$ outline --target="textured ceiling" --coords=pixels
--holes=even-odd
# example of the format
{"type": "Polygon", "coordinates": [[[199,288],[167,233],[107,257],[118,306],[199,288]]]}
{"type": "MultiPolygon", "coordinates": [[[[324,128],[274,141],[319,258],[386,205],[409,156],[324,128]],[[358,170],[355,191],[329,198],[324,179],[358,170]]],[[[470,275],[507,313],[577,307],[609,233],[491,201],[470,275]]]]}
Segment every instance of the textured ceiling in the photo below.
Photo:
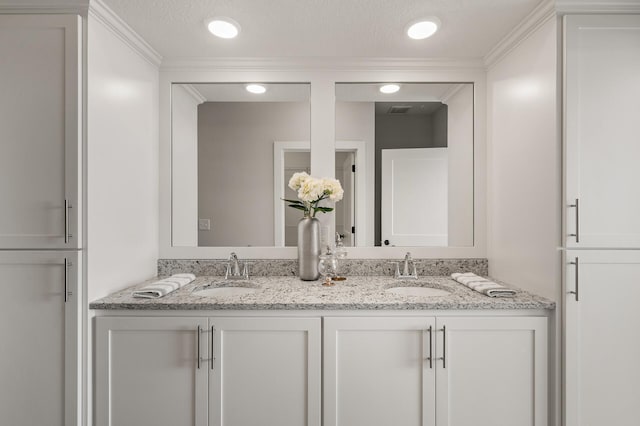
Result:
{"type": "Polygon", "coordinates": [[[541,0],[103,0],[107,5],[135,30],[165,58],[210,57],[247,57],[251,58],[272,57],[367,57],[390,58],[475,58],[484,56],[495,44],[541,2],[541,0]],[[205,20],[215,16],[228,16],[237,21],[242,29],[237,39],[223,40],[211,36],[206,29],[205,20]],[[407,38],[404,31],[408,23],[427,16],[437,16],[442,23],[441,30],[429,39],[418,41],[407,38]]]}

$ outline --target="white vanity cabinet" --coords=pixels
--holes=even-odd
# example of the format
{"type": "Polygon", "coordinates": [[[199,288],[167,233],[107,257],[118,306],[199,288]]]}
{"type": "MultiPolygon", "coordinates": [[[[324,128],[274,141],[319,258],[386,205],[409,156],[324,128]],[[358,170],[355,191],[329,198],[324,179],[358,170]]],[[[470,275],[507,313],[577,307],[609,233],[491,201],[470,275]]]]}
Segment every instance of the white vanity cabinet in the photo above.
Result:
{"type": "Polygon", "coordinates": [[[0,306],[0,424],[18,426],[46,425],[51,426],[70,426],[76,424],[78,405],[78,322],[78,279],[80,272],[77,252],[68,251],[0,251],[0,285],[2,292],[0,306]]]}
{"type": "Polygon", "coordinates": [[[321,398],[321,318],[215,318],[210,319],[210,330],[213,337],[213,359],[209,361],[209,426],[262,426],[267,425],[290,426],[320,426],[321,398]]]}
{"type": "Polygon", "coordinates": [[[601,425],[636,426],[640,417],[640,408],[638,397],[640,345],[637,335],[637,328],[640,324],[640,311],[637,306],[640,301],[640,250],[614,251],[584,251],[573,250],[566,253],[565,294],[565,426],[597,426],[601,425]]]}
{"type": "Polygon", "coordinates": [[[488,317],[484,318],[462,317],[439,317],[437,321],[436,348],[437,357],[436,370],[436,426],[546,426],[548,389],[547,382],[547,319],[540,317],[488,317]]]}
{"type": "Polygon", "coordinates": [[[320,357],[321,327],[319,318],[288,318],[124,317],[98,317],[96,321],[96,426],[129,425],[259,426],[264,425],[295,426],[320,426],[320,357]]]}
{"type": "Polygon", "coordinates": [[[324,426],[366,425],[371,426],[406,425],[435,426],[435,344],[436,322],[434,317],[337,317],[324,319],[324,426]],[[426,360],[430,353],[434,356],[433,361],[426,360]]]}
{"type": "Polygon", "coordinates": [[[412,426],[544,426],[547,422],[547,321],[545,317],[346,317],[324,318],[324,426],[345,426],[354,424],[412,426]]]}
{"type": "Polygon", "coordinates": [[[74,15],[0,15],[0,104],[0,249],[71,249],[80,247],[79,222],[79,202],[81,122],[80,118],[81,104],[81,17],[74,15]]]}
{"type": "Polygon", "coordinates": [[[207,426],[207,397],[208,367],[200,358],[206,358],[206,334],[197,332],[208,330],[207,318],[112,317],[96,319],[96,353],[95,426],[117,425],[122,426],[148,425],[161,426],[189,425],[198,426],[207,426]]]}
{"type": "Polygon", "coordinates": [[[640,192],[638,188],[640,173],[638,162],[640,155],[640,121],[637,116],[640,109],[640,85],[637,80],[640,73],[640,15],[586,15],[565,17],[565,181],[566,223],[564,241],[567,248],[640,248],[640,192]]]}

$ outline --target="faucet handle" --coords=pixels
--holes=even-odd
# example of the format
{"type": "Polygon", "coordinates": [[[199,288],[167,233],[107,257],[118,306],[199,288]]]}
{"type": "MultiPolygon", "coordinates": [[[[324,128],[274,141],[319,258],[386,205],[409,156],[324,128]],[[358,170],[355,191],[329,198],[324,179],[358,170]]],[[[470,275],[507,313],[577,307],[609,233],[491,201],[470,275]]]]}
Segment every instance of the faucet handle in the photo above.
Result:
{"type": "Polygon", "coordinates": [[[394,265],[395,265],[394,278],[399,278],[400,276],[400,268],[399,266],[400,262],[394,261],[390,262],[387,263],[394,265]]]}
{"type": "Polygon", "coordinates": [[[412,267],[410,272],[412,277],[417,279],[418,278],[417,267],[415,262],[411,261],[411,265],[412,267]]]}
{"type": "Polygon", "coordinates": [[[231,263],[230,262],[226,264],[225,273],[225,280],[230,278],[229,277],[232,275],[231,267],[231,263]]]}
{"type": "Polygon", "coordinates": [[[249,278],[249,265],[252,263],[248,262],[244,262],[243,265],[243,270],[242,275],[244,279],[248,280],[249,278]]]}

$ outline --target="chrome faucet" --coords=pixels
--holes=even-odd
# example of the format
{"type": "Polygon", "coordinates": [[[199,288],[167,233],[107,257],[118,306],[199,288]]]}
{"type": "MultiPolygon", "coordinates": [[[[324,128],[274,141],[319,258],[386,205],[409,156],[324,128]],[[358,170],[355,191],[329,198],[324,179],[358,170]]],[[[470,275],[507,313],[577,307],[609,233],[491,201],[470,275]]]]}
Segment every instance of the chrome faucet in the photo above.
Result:
{"type": "Polygon", "coordinates": [[[244,264],[241,273],[240,263],[236,253],[232,252],[230,255],[228,263],[226,268],[225,279],[242,279],[249,280],[248,265],[246,261],[244,264]]]}
{"type": "Polygon", "coordinates": [[[400,262],[392,262],[396,265],[395,270],[394,277],[398,279],[418,279],[417,273],[417,269],[410,252],[407,252],[403,261],[402,274],[400,271],[400,262]]]}

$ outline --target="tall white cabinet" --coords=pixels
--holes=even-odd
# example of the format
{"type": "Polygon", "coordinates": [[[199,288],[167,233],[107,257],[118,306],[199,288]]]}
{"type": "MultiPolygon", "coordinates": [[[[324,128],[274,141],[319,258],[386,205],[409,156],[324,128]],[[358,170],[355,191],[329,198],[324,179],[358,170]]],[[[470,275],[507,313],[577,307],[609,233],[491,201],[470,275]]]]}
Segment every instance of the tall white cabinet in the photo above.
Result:
{"type": "Polygon", "coordinates": [[[0,209],[0,249],[73,249],[81,247],[78,222],[80,216],[79,193],[79,150],[81,138],[80,114],[81,18],[75,15],[0,15],[0,92],[0,198],[2,202],[0,209]]]}
{"type": "Polygon", "coordinates": [[[2,287],[2,296],[0,300],[0,387],[0,424],[20,426],[42,425],[69,426],[77,423],[78,373],[79,346],[78,341],[78,309],[77,298],[79,270],[78,253],[71,251],[30,251],[24,252],[0,251],[0,272],[2,287]]]}
{"type": "Polygon", "coordinates": [[[78,424],[80,362],[79,327],[81,260],[81,178],[80,156],[81,136],[81,18],[76,15],[0,15],[0,164],[0,286],[2,290],[0,311],[0,424],[23,426],[39,425],[72,426],[78,424]]]}
{"type": "Polygon", "coordinates": [[[591,15],[587,16],[566,16],[565,21],[565,181],[566,223],[564,240],[566,248],[640,248],[640,192],[637,187],[640,180],[640,118],[640,15],[613,15],[607,16],[591,15]]]}
{"type": "Polygon", "coordinates": [[[564,288],[564,426],[593,426],[605,424],[620,426],[636,425],[640,416],[637,394],[640,372],[637,361],[640,356],[640,344],[631,332],[640,322],[637,303],[640,299],[640,285],[637,278],[640,271],[640,167],[640,52],[640,15],[565,16],[564,27],[565,81],[565,177],[564,288]]]}
{"type": "Polygon", "coordinates": [[[640,310],[637,305],[640,300],[640,250],[618,251],[574,251],[566,253],[570,264],[566,271],[566,285],[568,292],[565,305],[566,326],[565,332],[566,426],[597,426],[601,425],[632,426],[637,425],[640,418],[640,408],[638,398],[640,343],[634,330],[640,325],[640,310]]]}

